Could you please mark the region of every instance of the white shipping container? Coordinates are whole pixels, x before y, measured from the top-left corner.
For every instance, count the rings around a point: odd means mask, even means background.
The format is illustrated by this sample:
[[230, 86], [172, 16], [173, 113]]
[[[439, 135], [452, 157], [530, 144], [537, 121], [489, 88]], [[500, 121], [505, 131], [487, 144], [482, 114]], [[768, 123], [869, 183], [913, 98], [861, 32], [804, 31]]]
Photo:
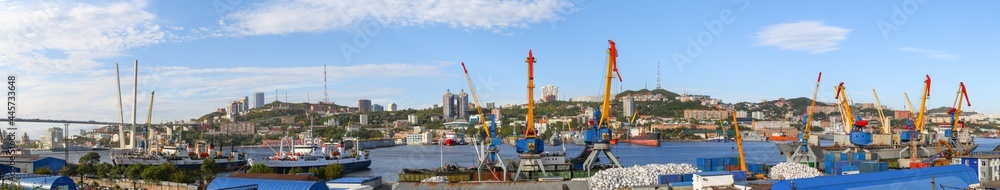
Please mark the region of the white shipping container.
[[808, 140], [808, 144], [811, 145], [815, 146], [819, 146], [819, 143], [820, 139], [819, 135], [811, 134], [810, 135]]
[[900, 134], [896, 133], [898, 134], [892, 134], [892, 141], [894, 145], [902, 144], [901, 143], [901, 141]]
[[872, 144], [875, 145], [891, 145], [892, 141], [892, 137], [891, 135], [881, 134], [877, 134], [873, 135], [873, 140]]
[[732, 186], [734, 183], [733, 174], [719, 174], [704, 176], [702, 176], [697, 173], [692, 177], [694, 178], [692, 182], [693, 189], [701, 190], [702, 189], [713, 189], [710, 187], [725, 186]]
[[854, 146], [850, 141], [849, 135], [843, 135], [837, 134], [839, 135], [834, 135], [834, 140], [835, 144], [844, 147], [854, 147]]

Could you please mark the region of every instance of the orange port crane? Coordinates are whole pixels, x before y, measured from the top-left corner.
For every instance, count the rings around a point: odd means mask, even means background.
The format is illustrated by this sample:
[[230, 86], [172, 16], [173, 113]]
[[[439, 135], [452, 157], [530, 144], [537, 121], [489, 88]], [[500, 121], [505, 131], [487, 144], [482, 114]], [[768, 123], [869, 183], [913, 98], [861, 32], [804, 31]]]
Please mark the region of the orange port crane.
[[526, 119], [527, 122], [525, 132], [524, 131], [525, 138], [517, 141], [516, 144], [516, 153], [518, 151], [520, 160], [518, 168], [515, 175], [515, 181], [518, 179], [523, 168], [530, 166], [537, 166], [542, 172], [542, 176], [547, 176], [544, 165], [541, 159], [541, 155], [544, 151], [544, 140], [537, 137], [537, 133], [534, 126], [534, 106], [533, 91], [534, 87], [533, 66], [536, 61], [531, 50], [529, 50], [529, 54], [525, 61], [528, 65], [528, 81], [527, 88], [528, 92], [527, 96], [528, 104]]

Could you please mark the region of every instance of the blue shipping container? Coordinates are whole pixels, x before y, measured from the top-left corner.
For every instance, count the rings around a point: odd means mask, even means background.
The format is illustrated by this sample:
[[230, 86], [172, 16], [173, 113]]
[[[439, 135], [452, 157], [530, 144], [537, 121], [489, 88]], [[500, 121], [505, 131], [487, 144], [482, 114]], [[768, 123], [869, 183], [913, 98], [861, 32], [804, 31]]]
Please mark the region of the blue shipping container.
[[661, 185], [666, 185], [673, 182], [683, 182], [683, 175], [681, 174], [669, 174], [665, 175], [662, 175], [658, 176], [658, 184]]
[[688, 181], [689, 182], [676, 182], [670, 183], [670, 186], [676, 187], [687, 186], [693, 186], [692, 182]]
[[700, 167], [710, 165], [710, 161], [707, 160], [709, 159], [703, 158], [696, 158], [696, 166]]
[[844, 167], [840, 170], [843, 172], [854, 171], [858, 171], [858, 166], [842, 166]]
[[849, 160], [850, 156], [849, 157], [849, 153], [842, 153], [839, 155], [841, 155], [839, 160], [837, 161], [845, 161]]
[[853, 160], [866, 160], [866, 154], [862, 153], [855, 153], [854, 156]]
[[713, 171], [727, 171], [727, 170], [726, 166], [715, 166]]
[[732, 171], [734, 172], [730, 172], [733, 174], [734, 182], [739, 182], [746, 181], [747, 179], [747, 173], [743, 171]]

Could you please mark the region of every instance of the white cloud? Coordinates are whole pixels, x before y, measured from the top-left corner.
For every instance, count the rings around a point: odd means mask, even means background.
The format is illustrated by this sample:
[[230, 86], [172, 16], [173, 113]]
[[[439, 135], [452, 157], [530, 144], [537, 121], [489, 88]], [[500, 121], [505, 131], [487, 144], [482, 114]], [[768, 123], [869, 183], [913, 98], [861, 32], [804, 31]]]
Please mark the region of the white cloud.
[[826, 25], [820, 21], [801, 21], [799, 22], [778, 24], [767, 26], [757, 33], [756, 38], [758, 42], [755, 46], [774, 46], [784, 50], [804, 51], [812, 53], [822, 53], [839, 49], [839, 43], [845, 39], [850, 30], [838, 27]]
[[237, 11], [227, 15], [225, 19], [218, 23], [236, 35], [257, 35], [284, 34], [300, 32], [320, 32], [336, 30], [351, 30], [353, 26], [376, 24], [382, 27], [418, 26], [433, 25], [446, 25], [453, 28], [492, 31], [513, 27], [526, 28], [528, 24], [558, 20], [568, 13], [575, 11], [574, 5], [564, 0], [548, 0], [526, 1], [522, 0], [508, 1], [480, 0], [452, 1], [447, 0], [395, 1], [382, 0], [364, 1], [322, 1], [300, 0], [275, 0], [257, 4], [251, 8]]
[[952, 61], [960, 59], [960, 56], [955, 54], [943, 51], [934, 50], [926, 49], [911, 47], [902, 47], [897, 49], [904, 52], [906, 52], [918, 54], [926, 58], [934, 59], [938, 60], [947, 61]]
[[168, 34], [160, 29], [160, 26], [152, 22], [156, 16], [144, 10], [145, 3], [141, 1], [134, 2], [111, 2], [99, 4], [68, 2], [0, 1], [0, 38], [0, 66], [8, 66], [21, 71], [36, 72], [73, 72], [100, 65], [91, 59], [119, 56], [128, 49], [161, 43]]

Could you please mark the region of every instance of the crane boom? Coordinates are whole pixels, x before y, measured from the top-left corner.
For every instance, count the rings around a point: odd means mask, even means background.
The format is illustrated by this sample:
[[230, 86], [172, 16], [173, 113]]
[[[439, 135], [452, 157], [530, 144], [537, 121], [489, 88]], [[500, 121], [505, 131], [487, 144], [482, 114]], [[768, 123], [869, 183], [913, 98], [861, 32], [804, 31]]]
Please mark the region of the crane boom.
[[804, 134], [803, 138], [808, 139], [810, 135], [811, 127], [811, 121], [813, 121], [814, 112], [817, 99], [818, 91], [820, 87], [820, 83], [822, 74], [822, 72], [819, 72], [816, 85], [815, 87], [814, 94], [812, 98], [812, 102], [810, 106], [809, 111], [804, 129]]
[[[608, 60], [608, 69], [606, 75], [604, 95], [603, 102], [601, 109], [601, 117], [598, 126], [608, 126], [610, 125], [604, 125], [608, 122], [608, 117], [610, 110], [610, 91], [612, 87], [611, 83], [613, 75], [612, 71], [617, 71], [617, 52], [615, 42], [609, 39]], [[620, 81], [621, 79], [620, 75], [619, 77]]]
[[854, 125], [854, 117], [852, 112], [850, 106], [845, 90], [843, 81], [837, 87], [835, 99], [839, 99], [840, 101], [839, 103], [842, 108], [842, 114], [844, 118], [842, 118], [845, 123], [845, 132], [850, 133]]
[[748, 171], [747, 166], [745, 161], [745, 157], [743, 147], [743, 143], [742, 134], [739, 129], [738, 122], [737, 120], [735, 111], [731, 110], [731, 114], [733, 118], [734, 126], [736, 134], [735, 136], [739, 153], [739, 155], [741, 171]]
[[[526, 121], [527, 121], [525, 133], [525, 139], [532, 139], [536, 138], [536, 134], [534, 124], [534, 105], [533, 92], [534, 86], [533, 79], [533, 65], [536, 61], [531, 50], [529, 50], [529, 55], [525, 61], [528, 65], [528, 85], [527, 83], [528, 95], [527, 93], [528, 100], [527, 117]], [[530, 151], [534, 149], [533, 147], [529, 147]]]
[[931, 84], [931, 79], [928, 74], [927, 76], [926, 74], [926, 80], [923, 82], [925, 83], [920, 107], [918, 117], [916, 122], [917, 132], [922, 132], [925, 124], [924, 117], [926, 110], [926, 102], [929, 96], [929, 92]]
[[875, 99], [876, 108], [879, 115], [880, 122], [882, 123], [882, 130], [883, 134], [891, 134], [890, 123], [891, 121], [885, 116], [876, 91], [873, 87], [872, 91]]
[[486, 123], [487, 118], [486, 118], [484, 113], [483, 113], [480, 100], [478, 98], [478, 94], [476, 93], [476, 89], [472, 80], [464, 63], [463, 61], [461, 64], [470, 88], [470, 92], [475, 102], [476, 108], [479, 115], [481, 125], [486, 134], [486, 138], [491, 136], [487, 122]]
[[911, 114], [915, 112], [912, 104], [909, 97], [908, 98], [908, 94], [904, 91], [904, 96], [906, 99], [907, 105]]
[[962, 111], [962, 107], [963, 97], [968, 106], [971, 106], [971, 102], [969, 100], [968, 96], [964, 82], [960, 82], [960, 87], [958, 91], [957, 90], [956, 100], [955, 104], [954, 121], [952, 121], [952, 130], [957, 132], [957, 128], [960, 120], [960, 115]]
[[[151, 125], [152, 114], [153, 108], [153, 103], [155, 95], [155, 91], [151, 91], [151, 96], [149, 110], [147, 118], [147, 121], [145, 130], [143, 132], [143, 138], [148, 139], [149, 132], [148, 132]], [[146, 144], [144, 148], [148, 148], [149, 146], [147, 141]]]

